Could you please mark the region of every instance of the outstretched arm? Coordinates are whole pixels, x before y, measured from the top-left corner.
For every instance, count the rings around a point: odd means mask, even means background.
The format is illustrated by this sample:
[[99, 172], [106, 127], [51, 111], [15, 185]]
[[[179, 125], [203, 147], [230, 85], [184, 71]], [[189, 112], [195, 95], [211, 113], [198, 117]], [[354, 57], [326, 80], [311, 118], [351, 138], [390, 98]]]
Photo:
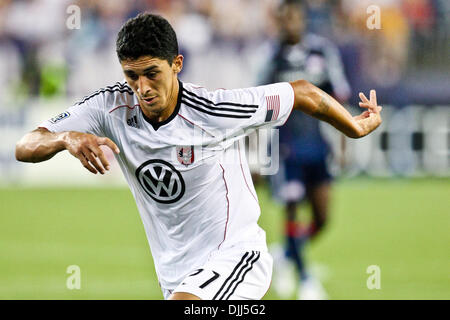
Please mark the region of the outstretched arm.
[[85, 133], [71, 131], [69, 132], [53, 133], [44, 128], [38, 128], [24, 136], [16, 145], [15, 154], [18, 161], [35, 163], [45, 161], [51, 158], [60, 151], [67, 150], [82, 163], [84, 167], [94, 174], [98, 172], [104, 175], [105, 169], [109, 171], [109, 164], [99, 145], [106, 145], [118, 154], [120, 151], [114, 142], [108, 138], [104, 137], [98, 137], [94, 135]]
[[381, 107], [377, 105], [375, 90], [371, 90], [369, 101], [362, 92], [360, 95], [361, 101], [359, 106], [368, 109], [359, 115], [354, 117], [338, 102], [332, 97], [307, 81], [303, 80], [299, 80], [290, 83], [294, 90], [294, 109], [302, 111], [316, 118], [327, 122], [343, 133], [347, 136], [353, 138], [359, 138], [368, 134], [377, 128], [382, 122], [380, 115]]

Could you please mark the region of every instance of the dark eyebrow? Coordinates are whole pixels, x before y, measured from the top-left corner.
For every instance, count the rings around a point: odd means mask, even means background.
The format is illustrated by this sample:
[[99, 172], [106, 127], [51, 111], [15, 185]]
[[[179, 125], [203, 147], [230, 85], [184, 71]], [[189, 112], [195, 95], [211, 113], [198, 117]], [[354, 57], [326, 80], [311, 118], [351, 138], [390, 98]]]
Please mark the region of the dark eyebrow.
[[151, 71], [155, 71], [153, 70], [158, 69], [158, 66], [151, 66], [149, 67], [144, 70], [144, 74], [149, 72]]
[[132, 70], [124, 70], [124, 73], [131, 75], [137, 74]]
[[[158, 69], [158, 66], [151, 66], [147, 68], [143, 71], [143, 74], [145, 74], [152, 71], [159, 71], [155, 69]], [[131, 70], [127, 69], [129, 70], [124, 70], [124, 73], [132, 75], [136, 74], [137, 73], [133, 70]]]

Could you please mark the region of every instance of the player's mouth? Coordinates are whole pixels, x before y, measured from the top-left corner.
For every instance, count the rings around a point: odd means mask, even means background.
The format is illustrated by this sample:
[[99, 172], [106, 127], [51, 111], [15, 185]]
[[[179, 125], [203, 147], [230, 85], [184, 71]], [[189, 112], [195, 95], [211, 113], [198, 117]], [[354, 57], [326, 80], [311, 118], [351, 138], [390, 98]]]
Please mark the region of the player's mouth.
[[146, 104], [150, 105], [154, 103], [157, 97], [155, 95], [154, 97], [144, 98], [142, 98], [142, 102], [143, 100]]

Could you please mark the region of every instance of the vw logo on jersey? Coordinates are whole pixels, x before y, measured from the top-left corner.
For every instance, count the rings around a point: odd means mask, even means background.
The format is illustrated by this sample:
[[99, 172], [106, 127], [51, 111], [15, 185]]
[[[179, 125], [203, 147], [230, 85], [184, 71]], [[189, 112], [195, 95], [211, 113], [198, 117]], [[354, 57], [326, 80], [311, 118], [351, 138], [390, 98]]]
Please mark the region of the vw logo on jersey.
[[180, 172], [175, 169], [171, 164], [163, 160], [149, 160], [142, 164], [136, 171], [136, 176], [141, 186], [151, 198], [158, 202], [167, 204], [176, 202], [182, 197], [185, 191], [185, 184]]

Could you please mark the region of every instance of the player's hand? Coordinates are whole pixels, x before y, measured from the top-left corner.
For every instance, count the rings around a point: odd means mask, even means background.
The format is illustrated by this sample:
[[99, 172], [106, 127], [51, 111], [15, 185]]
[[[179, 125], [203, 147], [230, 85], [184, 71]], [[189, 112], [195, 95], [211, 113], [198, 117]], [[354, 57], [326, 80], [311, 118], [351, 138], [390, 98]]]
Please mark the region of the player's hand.
[[383, 107], [377, 105], [376, 91], [371, 89], [370, 94], [370, 101], [361, 91], [359, 94], [360, 99], [359, 106], [362, 108], [367, 108], [367, 110], [363, 112], [359, 115], [354, 117], [361, 129], [361, 136], [365, 136], [374, 130], [380, 125], [382, 121], [380, 113]]
[[95, 174], [99, 173], [104, 174], [110, 167], [109, 163], [100, 147], [102, 145], [108, 146], [111, 150], [117, 154], [121, 152], [114, 142], [108, 138], [95, 136], [95, 135], [77, 132], [73, 132], [68, 132], [64, 140], [65, 142], [65, 147], [72, 155], [78, 159], [86, 169]]

